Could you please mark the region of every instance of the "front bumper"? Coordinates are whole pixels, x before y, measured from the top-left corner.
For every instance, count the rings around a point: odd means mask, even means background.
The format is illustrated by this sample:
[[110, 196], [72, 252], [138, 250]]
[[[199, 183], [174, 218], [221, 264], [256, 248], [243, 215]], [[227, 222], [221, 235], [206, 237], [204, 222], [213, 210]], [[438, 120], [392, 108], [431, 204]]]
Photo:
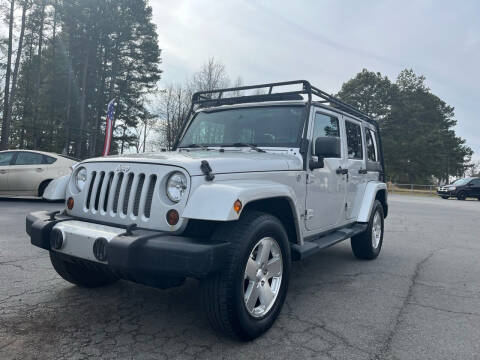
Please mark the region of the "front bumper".
[[437, 190], [437, 195], [440, 196], [446, 196], [451, 197], [455, 196], [455, 192], [454, 191], [442, 190]]
[[[193, 277], [201, 278], [217, 271], [221, 268], [230, 244], [228, 242], [214, 243], [207, 239], [171, 235], [164, 232], [137, 229], [130, 232], [109, 226], [105, 226], [106, 229], [116, 229], [117, 234], [113, 234], [108, 240], [106, 262], [96, 261], [106, 265], [114, 272], [127, 279], [150, 284], [155, 277], [162, 276]], [[30, 235], [32, 244], [43, 249], [55, 251], [50, 246], [50, 235], [55, 226], [63, 222], [75, 222], [77, 229], [82, 227], [77, 225], [85, 224], [84, 242], [78, 238], [78, 230], [75, 238], [71, 241], [88, 248], [78, 252], [78, 256], [75, 251], [63, 255], [92, 261], [92, 257], [86, 255], [85, 251], [93, 253], [91, 233], [88, 229], [88, 224], [95, 224], [72, 218], [63, 214], [54, 214], [43, 211], [28, 214], [26, 220], [26, 232]], [[104, 225], [97, 224], [98, 228]]]

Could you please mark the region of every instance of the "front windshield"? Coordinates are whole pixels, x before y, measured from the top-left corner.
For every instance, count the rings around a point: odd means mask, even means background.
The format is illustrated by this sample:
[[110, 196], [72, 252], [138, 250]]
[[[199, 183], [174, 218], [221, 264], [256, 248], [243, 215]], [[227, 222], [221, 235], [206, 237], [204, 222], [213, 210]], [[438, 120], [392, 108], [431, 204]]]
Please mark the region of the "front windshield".
[[462, 178], [460, 179], [459, 179], [453, 182], [452, 185], [456, 185], [458, 186], [467, 184], [470, 180], [469, 178]]
[[252, 144], [257, 146], [274, 147], [299, 147], [305, 116], [305, 106], [271, 106], [267, 107], [237, 108], [233, 109], [199, 112], [193, 120], [178, 147], [186, 147], [194, 145], [207, 146], [237, 146], [241, 144]]

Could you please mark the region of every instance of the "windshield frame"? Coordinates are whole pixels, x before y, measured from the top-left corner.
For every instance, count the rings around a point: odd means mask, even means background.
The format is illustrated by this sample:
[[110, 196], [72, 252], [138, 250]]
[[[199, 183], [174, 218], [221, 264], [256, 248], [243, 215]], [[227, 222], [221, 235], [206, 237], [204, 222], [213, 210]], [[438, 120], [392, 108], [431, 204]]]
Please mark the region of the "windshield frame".
[[[295, 146], [267, 145], [262, 145], [254, 144], [255, 146], [265, 148], [300, 148], [303, 139], [305, 135], [305, 127], [307, 126], [307, 122], [309, 118], [309, 110], [307, 104], [303, 102], [296, 102], [294, 103], [280, 103], [271, 104], [273, 103], [257, 104], [248, 104], [248, 106], [232, 106], [217, 108], [205, 108], [195, 112], [186, 123], [181, 132], [174, 150], [188, 148], [185, 146], [180, 146], [184, 138], [194, 121], [200, 113], [210, 113], [233, 110], [242, 109], [284, 107], [300, 107], [304, 109], [303, 119], [301, 121], [299, 132]], [[215, 144], [199, 144], [199, 150], [203, 147], [207, 148], [210, 147], [232, 147], [228, 144], [223, 145]]]

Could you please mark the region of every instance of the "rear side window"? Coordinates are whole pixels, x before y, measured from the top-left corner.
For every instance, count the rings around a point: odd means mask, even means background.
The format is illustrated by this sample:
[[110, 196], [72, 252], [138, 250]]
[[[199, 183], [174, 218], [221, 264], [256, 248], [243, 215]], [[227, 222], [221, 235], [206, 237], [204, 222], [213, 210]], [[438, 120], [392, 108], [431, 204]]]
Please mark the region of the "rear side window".
[[339, 137], [339, 130], [338, 119], [332, 116], [327, 115], [319, 113], [316, 113], [314, 123], [314, 134], [313, 138], [314, 140], [319, 137]]
[[348, 158], [351, 159], [359, 159], [359, 160], [363, 159], [363, 151], [362, 140], [361, 129], [360, 125], [349, 121], [345, 121], [347, 138], [348, 154]]
[[56, 158], [44, 155], [45, 161], [44, 163], [48, 164], [52, 164], [57, 160]]
[[44, 156], [41, 154], [29, 152], [22, 152], [17, 155], [17, 157], [15, 163], [15, 165], [33, 165], [44, 164]]
[[368, 160], [373, 162], [377, 162], [379, 161], [378, 154], [378, 149], [376, 141], [376, 137], [374, 132], [371, 129], [365, 128], [366, 139], [367, 157]]
[[480, 186], [480, 179], [473, 179], [470, 183], [474, 186]]
[[12, 152], [3, 152], [5, 153], [0, 153], [0, 166], [6, 166], [10, 165], [10, 163], [13, 157], [14, 153]]

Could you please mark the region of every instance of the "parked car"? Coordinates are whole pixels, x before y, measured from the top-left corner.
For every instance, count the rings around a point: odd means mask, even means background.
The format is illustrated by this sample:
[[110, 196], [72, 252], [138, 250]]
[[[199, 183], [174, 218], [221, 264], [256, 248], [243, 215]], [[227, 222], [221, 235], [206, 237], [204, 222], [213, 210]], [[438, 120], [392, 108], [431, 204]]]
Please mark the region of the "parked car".
[[467, 178], [462, 178], [457, 180], [451, 184], [442, 186], [437, 189], [437, 194], [443, 198], [443, 199], [447, 199], [451, 197], [455, 197], [459, 200], [464, 200], [467, 198], [476, 198], [480, 201], [480, 178], [472, 177]]
[[0, 196], [29, 196], [42, 197], [43, 193], [51, 180], [71, 173], [73, 165], [77, 163], [75, 160], [61, 155], [46, 152], [27, 150], [8, 150], [6, 151], [0, 151]]
[[[303, 81], [235, 88], [239, 91], [257, 90], [266, 94], [225, 98], [223, 90], [196, 93], [192, 98], [193, 110], [178, 139], [175, 151], [89, 159], [79, 164], [66, 185], [66, 209], [60, 213], [36, 212], [27, 215], [26, 226], [32, 244], [49, 251], [53, 267], [65, 280], [82, 287], [106, 286], [121, 278], [163, 288], [181, 284], [186, 277], [201, 279], [200, 297], [211, 324], [222, 333], [246, 340], [253, 339], [268, 330], [280, 312], [286, 296], [291, 273], [291, 261], [305, 259], [323, 249], [350, 238], [353, 253], [358, 259], [374, 260], [381, 251], [388, 208], [382, 149], [378, 123], [363, 113]], [[279, 93], [271, 91], [286, 86], [301, 86], [302, 90]]]

